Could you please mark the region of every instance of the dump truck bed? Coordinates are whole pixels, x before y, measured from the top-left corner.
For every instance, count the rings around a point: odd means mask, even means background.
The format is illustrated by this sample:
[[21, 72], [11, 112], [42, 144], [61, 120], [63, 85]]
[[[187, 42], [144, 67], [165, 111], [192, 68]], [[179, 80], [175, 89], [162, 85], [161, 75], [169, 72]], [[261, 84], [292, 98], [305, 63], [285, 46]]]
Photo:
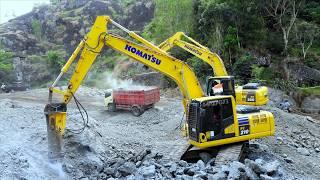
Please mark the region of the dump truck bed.
[[131, 90], [123, 89], [114, 89], [113, 92], [113, 97], [115, 104], [120, 105], [137, 105], [142, 106], [154, 104], [160, 100], [160, 89], [157, 87], [149, 87], [146, 89]]

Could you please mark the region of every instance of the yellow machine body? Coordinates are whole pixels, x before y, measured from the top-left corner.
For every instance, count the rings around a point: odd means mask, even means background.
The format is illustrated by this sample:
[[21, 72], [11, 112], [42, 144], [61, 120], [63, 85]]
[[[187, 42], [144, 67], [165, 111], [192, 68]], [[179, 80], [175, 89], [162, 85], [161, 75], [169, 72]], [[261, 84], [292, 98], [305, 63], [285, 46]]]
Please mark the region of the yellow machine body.
[[236, 98], [237, 105], [238, 104], [244, 105], [259, 106], [264, 105], [268, 103], [269, 100], [268, 95], [268, 88], [265, 86], [261, 86], [256, 89], [243, 89], [243, 86], [239, 86], [235, 88]]
[[66, 127], [66, 117], [67, 113], [65, 112], [53, 112], [55, 113], [51, 113], [48, 118], [49, 120], [50, 127], [56, 131], [56, 132], [60, 134], [64, 134], [64, 131]]
[[[227, 72], [222, 59], [215, 53], [211, 52], [210, 49], [202, 45], [190, 37], [189, 37], [182, 32], [178, 32], [160, 44], [158, 47], [165, 51], [169, 51], [172, 47], [177, 46], [192, 54], [207, 63], [212, 67], [214, 73], [214, 77], [217, 78], [229, 76]], [[258, 87], [257, 89], [253, 89], [247, 90], [240, 86], [235, 90], [236, 99], [236, 103], [240, 105], [249, 105], [258, 106], [267, 104], [268, 100], [268, 93], [267, 87], [263, 86]], [[182, 39], [188, 40], [186, 41]], [[206, 85], [209, 86], [209, 84]]]
[[[166, 52], [141, 37], [133, 32], [128, 30], [115, 22], [108, 16], [98, 16], [90, 31], [80, 43], [65, 65], [61, 70], [61, 72], [50, 88], [49, 93], [49, 102], [46, 106], [45, 110], [45, 114], [47, 118], [48, 125], [53, 125], [57, 136], [61, 136], [64, 132], [66, 121], [66, 114], [67, 110], [66, 106], [74, 96], [77, 90], [82, 83], [93, 63], [104, 47], [109, 47], [161, 73], [172, 79], [179, 87], [183, 97], [182, 101], [187, 117], [187, 123], [188, 133], [191, 144], [200, 147], [205, 147], [214, 146], [220, 144], [227, 144], [231, 142], [241, 141], [265, 136], [272, 135], [274, 131], [274, 122], [270, 114], [265, 126], [250, 124], [250, 134], [247, 136], [240, 136], [237, 121], [237, 114], [235, 106], [235, 101], [233, 95], [221, 96], [206, 96], [201, 87], [200, 84], [193, 71], [186, 63], [173, 57]], [[207, 142], [198, 142], [199, 138], [195, 140], [190, 137], [190, 130], [193, 121], [201, 124], [202, 122], [211, 123], [211, 113], [218, 113], [217, 120], [218, 116], [225, 117], [225, 112], [228, 112], [228, 123], [233, 116], [232, 121], [233, 126], [223, 128], [223, 131], [230, 132], [234, 131], [234, 137], [215, 140], [211, 140], [209, 135]], [[73, 62], [77, 62], [69, 80], [67, 88], [62, 91], [54, 87], [62, 76], [62, 75], [68, 72]], [[131, 37], [136, 40], [134, 42], [114, 34], [108, 33], [108, 24], [112, 24], [126, 32]], [[63, 95], [63, 99], [61, 103], [52, 103], [52, 99], [53, 93], [58, 93]], [[201, 111], [205, 118], [195, 117], [191, 119], [190, 113], [196, 111], [197, 113]], [[202, 133], [206, 134], [208, 131], [200, 131], [197, 131], [197, 137]], [[193, 106], [193, 104], [200, 104], [205, 108], [197, 107]], [[264, 113], [260, 112], [256, 115], [263, 116]], [[255, 120], [250, 116], [250, 123]], [[206, 126], [209, 128], [217, 128], [214, 126]], [[52, 139], [59, 139], [57, 138], [49, 138]], [[79, 57], [77, 61], [74, 60]]]
[[[189, 140], [190, 144], [200, 148], [205, 148], [234, 143], [263, 137], [270, 136], [274, 135], [275, 131], [275, 122], [273, 114], [267, 111], [263, 111], [257, 110], [256, 112], [252, 112], [244, 114], [237, 113], [235, 109], [235, 103], [233, 97], [227, 96], [221, 96], [214, 99], [217, 100], [221, 100], [221, 102], [225, 102], [229, 98], [232, 105], [232, 114], [230, 111], [230, 116], [225, 118], [226, 120], [224, 122], [220, 122], [228, 124], [224, 127], [221, 127], [220, 132], [221, 138], [213, 138], [219, 136], [213, 129], [218, 125], [213, 124], [213, 126], [208, 128], [208, 124], [205, 124], [205, 130], [200, 128], [197, 132], [198, 136], [193, 137], [191, 136], [193, 123], [189, 122], [189, 132], [190, 137]], [[213, 98], [209, 97], [205, 97], [201, 98], [197, 98], [196, 100], [201, 103], [210, 100], [211, 103]], [[192, 113], [189, 112], [189, 121], [193, 117], [190, 117]], [[196, 124], [198, 126], [194, 128], [199, 128], [200, 124]]]

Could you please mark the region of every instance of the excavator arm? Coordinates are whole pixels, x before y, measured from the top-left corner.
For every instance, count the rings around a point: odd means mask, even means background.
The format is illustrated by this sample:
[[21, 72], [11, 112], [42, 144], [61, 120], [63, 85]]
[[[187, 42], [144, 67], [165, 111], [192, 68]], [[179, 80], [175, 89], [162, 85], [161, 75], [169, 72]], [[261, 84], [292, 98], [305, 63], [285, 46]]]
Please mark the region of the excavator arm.
[[[228, 76], [226, 69], [222, 60], [216, 53], [212, 53], [208, 48], [198, 43], [198, 42], [191, 38], [187, 36], [182, 32], [177, 32], [177, 33], [160, 44], [158, 47], [163, 50], [166, 51], [170, 50], [172, 47], [177, 46], [187, 51], [201, 59], [209, 64], [212, 68], [215, 76]], [[190, 41], [191, 43], [184, 41], [183, 38], [184, 38]]]
[[[193, 71], [186, 63], [171, 56], [146, 40], [134, 33], [126, 29], [112, 20], [107, 16], [98, 16], [90, 31], [80, 43], [74, 52], [61, 70], [60, 74], [49, 89], [49, 102], [46, 106], [45, 113], [47, 119], [48, 131], [49, 149], [52, 157], [59, 156], [56, 152], [60, 153], [61, 145], [61, 139], [66, 126], [66, 117], [67, 105], [74, 96], [77, 90], [83, 81], [95, 60], [105, 46], [109, 47], [123, 54], [128, 56], [141, 63], [151, 68], [160, 72], [169, 77], [176, 82], [180, 89], [183, 96], [183, 104], [186, 111], [188, 102], [192, 99], [205, 96], [197, 79]], [[66, 89], [63, 92], [55, 87], [62, 76], [69, 71], [72, 64], [76, 61], [77, 57], [79, 57]], [[108, 24], [113, 24], [126, 32], [137, 41], [142, 44], [139, 44], [128, 40], [116, 35], [108, 33]], [[63, 95], [63, 99], [61, 103], [52, 103], [53, 92]]]
[[[204, 96], [204, 94], [194, 73], [190, 67], [184, 62], [173, 57], [133, 32], [126, 29], [118, 24], [115, 24], [118, 26], [125, 30], [129, 35], [141, 43], [142, 45], [128, 40], [116, 35], [107, 32], [107, 27], [108, 23], [114, 24], [116, 23], [107, 16], [98, 16], [91, 30], [85, 38], [80, 43], [65, 65], [62, 69], [60, 74], [50, 89], [53, 92], [57, 92], [64, 95], [63, 103], [68, 103], [79, 87], [96, 58], [105, 46], [109, 47], [123, 54], [128, 56], [141, 63], [168, 76], [177, 83], [182, 93], [184, 101], [185, 102], [191, 99]], [[54, 87], [60, 78], [69, 70], [71, 65], [80, 52], [82, 50], [79, 60], [68, 84], [68, 87], [63, 93]]]
[[228, 76], [226, 69], [222, 60], [217, 54], [212, 52], [206, 47], [202, 45], [190, 37], [189, 37], [182, 32], [178, 32], [163, 42], [157, 47], [165, 51], [169, 51], [172, 47], [177, 46], [187, 51], [196, 56], [210, 65], [214, 73], [214, 77], [207, 77], [207, 95], [211, 95], [212, 83], [213, 85], [216, 80], [224, 85], [223, 90], [223, 94], [228, 95], [233, 95], [236, 99], [237, 104], [244, 105], [251, 105], [258, 106], [267, 104], [268, 100], [268, 89], [264, 86], [260, 86], [256, 83], [246, 84], [248, 85], [234, 87], [234, 76]]

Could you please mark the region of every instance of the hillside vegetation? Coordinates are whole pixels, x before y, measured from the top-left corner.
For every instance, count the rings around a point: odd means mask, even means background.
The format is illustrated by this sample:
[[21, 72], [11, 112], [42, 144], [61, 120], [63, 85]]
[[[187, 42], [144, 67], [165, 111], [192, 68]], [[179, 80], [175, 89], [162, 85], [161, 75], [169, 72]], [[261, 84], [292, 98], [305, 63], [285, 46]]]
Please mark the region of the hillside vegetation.
[[[145, 29], [144, 34], [148, 37], [159, 43], [173, 34], [178, 31], [183, 31], [221, 56], [229, 72], [237, 77], [237, 79], [247, 82], [252, 81], [263, 80], [267, 83], [275, 86], [284, 84], [280, 87], [291, 89], [290, 84], [302, 86], [312, 86], [320, 83], [320, 38], [319, 34], [320, 12], [320, 3], [317, 1], [280, 0], [274, 1], [266, 0], [261, 1], [251, 0], [242, 1], [236, 0], [201, 0], [197, 1], [187, 0], [182, 1], [156, 0], [155, 16], [153, 20]], [[176, 49], [171, 52], [178, 57], [185, 60], [193, 66], [198, 75], [204, 80], [207, 75], [211, 73], [209, 66], [187, 53]], [[295, 65], [299, 66], [298, 70]]]
[[[320, 13], [320, 5], [319, 1], [281, 0], [184, 0], [179, 1], [163, 0], [148, 1], [144, 0], [137, 1], [129, 0], [124, 1], [98, 0], [85, 1], [81, 0], [71, 1], [52, 1], [50, 6], [35, 7], [32, 12], [12, 20], [8, 23], [0, 25], [0, 81], [13, 81], [14, 69], [8, 58], [15, 56], [26, 56], [25, 67], [26, 81], [35, 86], [44, 85], [55, 77], [82, 37], [89, 31], [94, 19], [98, 15], [109, 15], [118, 22], [131, 30], [137, 31], [145, 38], [158, 45], [178, 31], [182, 31], [221, 56], [230, 74], [235, 75], [239, 84], [251, 81], [259, 81], [284, 90], [292, 90], [298, 86], [303, 87], [316, 86], [320, 84], [320, 37], [319, 33]], [[88, 84], [94, 85], [95, 80], [101, 78], [101, 74], [107, 70], [120, 69], [125, 69], [117, 74], [127, 77], [138, 72], [145, 71], [140, 65], [123, 63], [128, 59], [107, 49], [98, 59], [87, 79]], [[178, 48], [173, 48], [170, 53], [178, 58], [185, 61], [193, 68], [201, 82], [205, 82], [205, 77], [212, 74], [210, 67], [199, 59]], [[29, 79], [37, 79], [33, 84]]]

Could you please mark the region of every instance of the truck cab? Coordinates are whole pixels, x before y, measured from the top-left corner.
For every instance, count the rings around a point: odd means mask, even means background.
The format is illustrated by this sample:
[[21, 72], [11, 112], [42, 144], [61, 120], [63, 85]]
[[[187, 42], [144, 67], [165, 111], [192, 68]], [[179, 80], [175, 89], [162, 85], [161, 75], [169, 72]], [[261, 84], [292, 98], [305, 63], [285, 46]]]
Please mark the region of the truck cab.
[[111, 89], [108, 89], [105, 93], [104, 103], [108, 110], [111, 111], [115, 111], [115, 106], [113, 100], [113, 94]]

